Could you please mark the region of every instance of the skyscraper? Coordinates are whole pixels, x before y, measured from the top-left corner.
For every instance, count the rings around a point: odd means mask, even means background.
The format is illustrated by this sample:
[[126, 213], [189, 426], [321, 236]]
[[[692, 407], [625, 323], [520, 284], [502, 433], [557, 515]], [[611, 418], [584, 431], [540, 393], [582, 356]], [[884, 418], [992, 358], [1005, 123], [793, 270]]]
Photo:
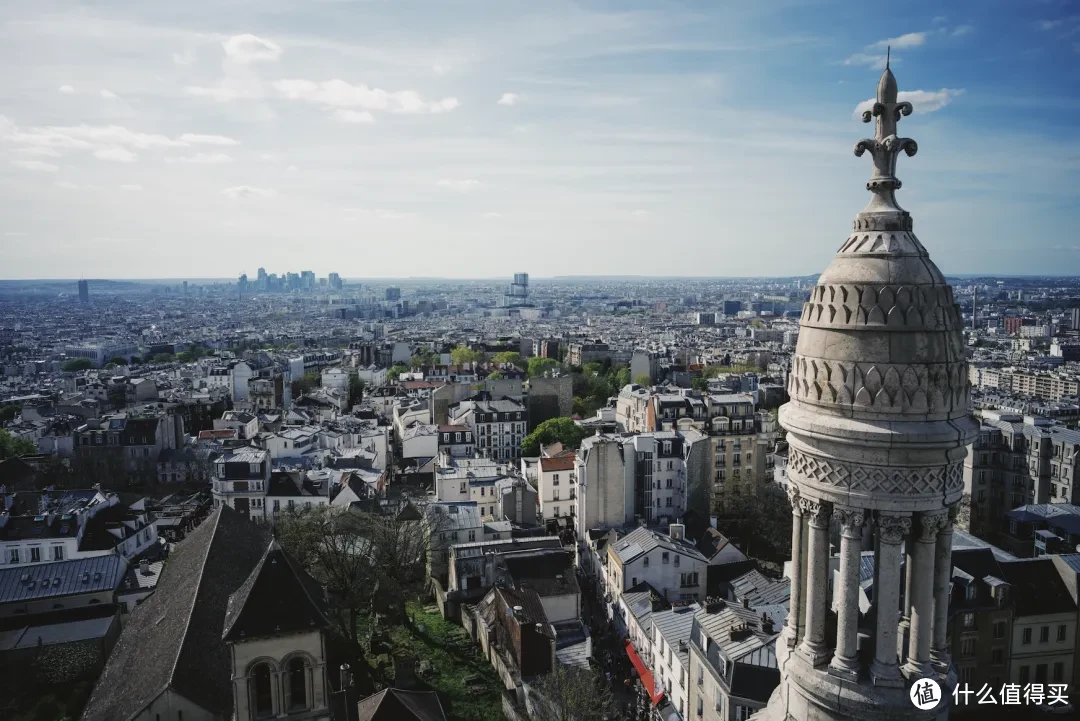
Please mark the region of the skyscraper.
[[79, 300], [84, 303], [88, 302], [89, 300], [88, 281], [84, 280], [78, 280], [78, 288]]
[[[790, 612], [775, 652], [782, 679], [767, 707], [753, 717], [767, 721], [945, 719], [956, 676], [946, 647], [953, 521], [963, 490], [963, 458], [978, 429], [968, 415], [969, 386], [962, 334], [963, 320], [952, 291], [913, 232], [912, 216], [896, 204], [895, 192], [902, 185], [895, 175], [898, 154], [916, 155], [915, 141], [896, 136], [897, 122], [912, 112], [912, 104], [898, 101], [897, 83], [888, 65], [878, 84], [876, 101], [862, 118], [876, 123], [876, 135], [855, 144], [855, 155], [871, 155], [870, 202], [856, 217], [852, 232], [820, 278], [807, 303], [788, 385], [791, 401], [780, 409], [779, 420], [788, 433], [790, 492], [794, 516]], [[860, 564], [862, 551], [873, 549], [874, 571], [871, 608], [860, 613]], [[829, 605], [830, 527], [840, 531], [840, 570]], [[921, 711], [909, 693], [927, 687], [934, 702]], [[925, 679], [939, 684], [936, 693]]]

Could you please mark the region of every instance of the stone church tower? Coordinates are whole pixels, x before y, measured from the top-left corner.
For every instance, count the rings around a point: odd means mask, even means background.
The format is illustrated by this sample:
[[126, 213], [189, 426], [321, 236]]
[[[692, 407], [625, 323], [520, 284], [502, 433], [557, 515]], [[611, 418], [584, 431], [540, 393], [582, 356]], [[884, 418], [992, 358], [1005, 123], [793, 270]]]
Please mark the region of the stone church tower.
[[[912, 104], [899, 101], [896, 79], [888, 66], [879, 80], [875, 104], [862, 117], [876, 126], [875, 136], [855, 143], [855, 155], [870, 155], [874, 168], [867, 187], [872, 196], [806, 303], [788, 387], [791, 401], [780, 409], [779, 420], [788, 433], [790, 493], [793, 510], [793, 565], [789, 616], [776, 650], [782, 678], [767, 707], [753, 717], [762, 721], [801, 721], [945, 719], [956, 678], [946, 647], [954, 511], [963, 493], [962, 461], [977, 429], [968, 415], [969, 386], [960, 312], [949, 286], [913, 232], [912, 216], [896, 204], [896, 162], [901, 152], [915, 156], [916, 142], [896, 135], [898, 121], [912, 112]], [[860, 613], [860, 560], [863, 549], [873, 548], [875, 567], [870, 610]], [[908, 696], [913, 683], [930, 677], [940, 685], [939, 704], [920, 711]], [[830, 528], [839, 532], [840, 569], [829, 603]]]

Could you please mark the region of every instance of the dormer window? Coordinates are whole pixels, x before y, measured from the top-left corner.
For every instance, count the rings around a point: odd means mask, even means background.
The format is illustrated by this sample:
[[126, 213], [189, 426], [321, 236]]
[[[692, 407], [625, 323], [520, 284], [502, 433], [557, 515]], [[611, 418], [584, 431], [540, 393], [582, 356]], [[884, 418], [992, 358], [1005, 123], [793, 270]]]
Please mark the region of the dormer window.
[[976, 600], [977, 596], [977, 587], [973, 584], [966, 586], [965, 595], [966, 600], [971, 601]]

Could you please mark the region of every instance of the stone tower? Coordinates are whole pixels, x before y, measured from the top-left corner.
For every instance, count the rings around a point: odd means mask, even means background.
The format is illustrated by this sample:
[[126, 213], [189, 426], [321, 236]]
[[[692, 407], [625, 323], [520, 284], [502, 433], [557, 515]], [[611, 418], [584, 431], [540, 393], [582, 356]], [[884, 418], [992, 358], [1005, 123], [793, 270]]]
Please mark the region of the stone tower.
[[[870, 202], [855, 218], [851, 232], [813, 290], [800, 321], [802, 326], [788, 384], [791, 401], [780, 409], [779, 420], [788, 433], [790, 492], [794, 521], [790, 612], [776, 649], [782, 682], [756, 720], [783, 721], [945, 719], [955, 676], [946, 647], [954, 510], [963, 492], [962, 461], [977, 429], [968, 415], [969, 385], [962, 335], [962, 317], [949, 286], [913, 232], [912, 216], [897, 205], [895, 193], [902, 185], [895, 172], [899, 154], [916, 155], [916, 142], [896, 135], [898, 121], [912, 112], [911, 103], [899, 102], [896, 79], [888, 66], [880, 78], [875, 102], [862, 121], [876, 123], [876, 136], [855, 143], [855, 156], [871, 155]], [[942, 702], [927, 710], [919, 710], [908, 695], [913, 683], [928, 677], [938, 681]], [[872, 546], [875, 564], [871, 606], [865, 614], [860, 609], [860, 557]], [[828, 576], [831, 528], [839, 534], [839, 577], [832, 585]]]

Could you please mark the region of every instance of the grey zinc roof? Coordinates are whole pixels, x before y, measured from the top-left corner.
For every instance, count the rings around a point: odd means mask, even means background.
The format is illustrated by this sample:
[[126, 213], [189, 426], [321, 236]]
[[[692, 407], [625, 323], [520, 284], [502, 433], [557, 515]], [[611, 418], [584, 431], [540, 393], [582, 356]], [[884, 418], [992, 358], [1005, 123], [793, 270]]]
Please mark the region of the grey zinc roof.
[[45, 646], [102, 638], [107, 634], [115, 619], [114, 615], [108, 614], [102, 616], [74, 621], [36, 625], [14, 629], [0, 634], [0, 651], [35, 648], [40, 645]]
[[[772, 667], [776, 667], [775, 650], [775, 640], [780, 628], [778, 619], [774, 619], [776, 632], [766, 635], [760, 631], [760, 614], [755, 610], [742, 608], [741, 606], [727, 605], [712, 614], [703, 608], [695, 612], [695, 620], [699, 628], [705, 632], [720, 649], [728, 660], [733, 662], [738, 661]], [[755, 632], [738, 640], [731, 640], [731, 629], [749, 623]]]
[[120, 556], [110, 554], [100, 556], [41, 564], [6, 566], [0, 569], [0, 603], [6, 603], [115, 590], [120, 583], [127, 569], [127, 562]]
[[682, 665], [683, 669], [689, 671], [689, 642], [696, 611], [700, 608], [696, 603], [686, 606], [679, 606], [668, 610], [655, 612], [651, 614], [652, 627], [659, 633]]
[[698, 559], [703, 563], [707, 563], [706, 557], [689, 542], [672, 540], [668, 535], [643, 527], [638, 527], [615, 542], [614, 547], [616, 553], [624, 564], [630, 562], [642, 554], [647, 553], [659, 547], [663, 549]]

